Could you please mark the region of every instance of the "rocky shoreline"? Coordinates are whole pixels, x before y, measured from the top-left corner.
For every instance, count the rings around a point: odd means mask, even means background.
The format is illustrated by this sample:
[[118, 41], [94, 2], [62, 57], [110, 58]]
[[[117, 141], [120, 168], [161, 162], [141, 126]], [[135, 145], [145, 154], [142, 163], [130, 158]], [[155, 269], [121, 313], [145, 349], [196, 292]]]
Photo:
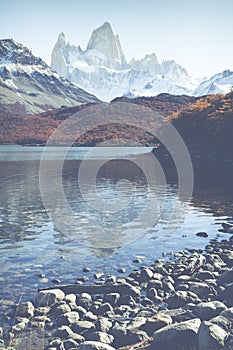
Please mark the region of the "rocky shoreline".
[[[0, 348], [23, 350], [31, 349], [64, 350], [76, 349], [85, 350], [143, 349], [152, 350], [202, 350], [233, 349], [233, 235], [227, 240], [213, 241], [206, 246], [205, 251], [197, 250], [186, 250], [175, 254], [175, 261], [156, 260], [153, 265], [141, 267], [132, 271], [127, 277], [118, 278], [111, 276], [104, 280], [97, 280], [96, 284], [87, 286], [79, 284], [49, 288], [38, 291], [35, 300], [20, 303], [4, 315], [8, 320], [9, 326], [6, 330], [0, 327]], [[84, 268], [84, 272], [88, 272], [88, 268]]]

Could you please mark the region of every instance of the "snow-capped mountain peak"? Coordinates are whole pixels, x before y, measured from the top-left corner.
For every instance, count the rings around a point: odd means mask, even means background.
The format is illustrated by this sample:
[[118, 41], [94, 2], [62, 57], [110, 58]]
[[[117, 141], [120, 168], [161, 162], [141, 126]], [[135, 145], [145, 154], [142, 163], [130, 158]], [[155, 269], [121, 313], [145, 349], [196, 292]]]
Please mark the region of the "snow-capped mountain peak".
[[[109, 101], [115, 97], [124, 95], [131, 96], [153, 96], [161, 93], [182, 94], [192, 95], [194, 91], [198, 94], [203, 91], [206, 91], [205, 84], [198, 87], [202, 80], [190, 77], [186, 69], [173, 60], [165, 60], [159, 62], [155, 53], [147, 54], [141, 59], [132, 59], [128, 64], [121, 46], [119, 37], [114, 32], [109, 22], [105, 23], [93, 31], [89, 40], [85, 51], [81, 50], [80, 46], [77, 47], [66, 42], [64, 33], [60, 34], [53, 50], [51, 64], [52, 68], [57, 71], [60, 75], [65, 77], [85, 90], [95, 95], [100, 99], [104, 101]], [[215, 88], [208, 88], [208, 93], [218, 92], [222, 89], [218, 83], [219, 90], [214, 84]]]
[[190, 94], [198, 84], [195, 80], [189, 77], [185, 69], [174, 61], [167, 61], [159, 62], [155, 53], [147, 54], [141, 59], [132, 59], [128, 64], [121, 46], [119, 36], [115, 34], [109, 22], [105, 23], [93, 31], [89, 40], [85, 51], [82, 51], [80, 47], [77, 47], [66, 42], [64, 33], [60, 34], [52, 52], [51, 67], [60, 74], [87, 91], [94, 94], [99, 98], [105, 101], [109, 101], [115, 97], [129, 94], [132, 95], [146, 95], [152, 96], [164, 92], [179, 94]]
[[102, 64], [107, 67], [118, 70], [126, 67], [126, 61], [120, 42], [119, 38], [116, 34], [115, 36], [110, 23], [106, 22], [101, 26], [94, 30], [91, 36], [87, 45], [86, 51], [94, 50], [102, 53], [106, 60]]
[[59, 34], [58, 38], [57, 43], [59, 46], [60, 47], [64, 47], [66, 44], [66, 40], [64, 32], [63, 31]]

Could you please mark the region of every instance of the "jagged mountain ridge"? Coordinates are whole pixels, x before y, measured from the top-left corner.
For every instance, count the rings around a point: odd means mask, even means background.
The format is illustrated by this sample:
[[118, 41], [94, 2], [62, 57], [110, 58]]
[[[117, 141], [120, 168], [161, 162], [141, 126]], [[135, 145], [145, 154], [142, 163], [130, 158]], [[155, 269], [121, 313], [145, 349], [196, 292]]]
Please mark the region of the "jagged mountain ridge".
[[72, 106], [79, 104], [99, 101], [96, 97], [84, 91], [64, 78], [62, 78], [55, 72], [40, 58], [34, 56], [29, 49], [11, 39], [0, 40], [0, 102], [3, 110], [12, 112], [17, 110], [17, 114], [21, 115], [38, 113], [53, 108], [57, 108], [63, 105]]
[[132, 59], [128, 64], [122, 49], [118, 35], [114, 34], [110, 24], [106, 22], [101, 26], [93, 31], [85, 50], [70, 44], [66, 42], [64, 33], [60, 34], [56, 43], [52, 51], [51, 62], [51, 67], [60, 74], [87, 91], [94, 94], [102, 100], [109, 101], [119, 96], [125, 95], [133, 97], [139, 95], [150, 96], [157, 95], [162, 92], [177, 94], [192, 94], [193, 90], [197, 87], [198, 82], [190, 77], [184, 68], [172, 60], [159, 63], [155, 53], [145, 55], [144, 59], [138, 60]]
[[194, 95], [198, 96], [212, 94], [225, 93], [229, 93], [231, 90], [233, 86], [233, 72], [229, 70], [225, 70], [225, 71], [216, 74], [211, 77], [211, 78], [204, 81], [200, 84], [194, 92]]

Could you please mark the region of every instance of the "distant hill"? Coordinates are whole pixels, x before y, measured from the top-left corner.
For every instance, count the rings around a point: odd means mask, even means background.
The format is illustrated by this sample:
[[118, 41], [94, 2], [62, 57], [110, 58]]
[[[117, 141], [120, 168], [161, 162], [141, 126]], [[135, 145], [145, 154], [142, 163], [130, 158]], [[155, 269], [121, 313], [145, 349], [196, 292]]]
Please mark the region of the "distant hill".
[[198, 157], [202, 157], [210, 159], [228, 160], [233, 161], [233, 92], [223, 95], [224, 94], [209, 95], [199, 99], [194, 103], [186, 106], [180, 111], [168, 118], [181, 134], [192, 156]]
[[[170, 121], [177, 129], [184, 140], [193, 158], [228, 160], [233, 161], [233, 93], [229, 93], [225, 95], [218, 94], [216, 95], [210, 95], [199, 98], [184, 96], [175, 96], [167, 94], [162, 94], [156, 97], [147, 98], [145, 97], [133, 99], [122, 98], [114, 100], [111, 104], [121, 102], [133, 104], [135, 111], [139, 110], [142, 115], [140, 120], [141, 128], [136, 128], [126, 124], [131, 121], [126, 114], [124, 125], [114, 123], [110, 125], [93, 128], [90, 132], [83, 134], [79, 140], [77, 140], [76, 145], [87, 146], [93, 146], [110, 138], [118, 138], [121, 144], [120, 138], [127, 138], [136, 140], [143, 144], [150, 146], [158, 146], [158, 140], [152, 135], [146, 132], [148, 120], [143, 120], [143, 107], [147, 112], [149, 108], [163, 115], [164, 119]], [[0, 109], [0, 144], [14, 144], [29, 145], [38, 144], [42, 145], [46, 143], [49, 137], [61, 122], [75, 113], [87, 107], [95, 106], [95, 113], [101, 110], [101, 103], [94, 104], [91, 103], [73, 107], [64, 107], [50, 111], [31, 116], [21, 116], [13, 115]], [[161, 146], [155, 151], [162, 156], [166, 150]], [[150, 120], [152, 126], [155, 120]], [[89, 120], [90, 126], [93, 121]]]
[[[45, 144], [52, 133], [62, 121], [82, 109], [94, 105], [92, 104], [83, 104], [83, 105], [72, 107], [64, 107], [31, 116], [23, 116], [8, 112], [0, 108], [0, 144], [10, 144], [14, 143], [23, 145], [27, 144]], [[132, 126], [121, 125], [113, 125], [94, 129], [77, 141], [77, 145], [83, 145], [94, 146], [96, 143], [104, 141], [112, 137], [118, 137], [133, 138], [138, 141], [147, 145], [155, 145], [158, 141], [151, 135], [142, 130], [133, 128]], [[152, 109], [165, 117], [167, 117], [180, 110], [189, 104], [198, 100], [198, 98], [187, 96], [175, 96], [167, 94], [158, 95], [160, 96], [147, 98], [147, 97], [131, 99], [125, 98], [116, 99], [111, 103], [125, 102], [134, 104], [134, 108], [139, 107], [141, 111], [143, 107]], [[142, 115], [141, 123], [142, 127], [147, 128], [147, 124]], [[98, 112], [98, 103], [94, 109]], [[126, 125], [128, 119], [127, 115], [125, 121]]]
[[116, 98], [110, 102], [113, 102], [111, 103], [118, 102], [124, 102], [136, 104], [144, 106], [150, 108], [163, 116], [168, 116], [183, 109], [184, 107], [193, 103], [197, 101], [201, 98], [200, 97], [196, 97], [184, 95], [172, 95], [167, 93], [163, 93], [156, 96], [150, 97], [138, 97], [134, 98], [122, 97]]

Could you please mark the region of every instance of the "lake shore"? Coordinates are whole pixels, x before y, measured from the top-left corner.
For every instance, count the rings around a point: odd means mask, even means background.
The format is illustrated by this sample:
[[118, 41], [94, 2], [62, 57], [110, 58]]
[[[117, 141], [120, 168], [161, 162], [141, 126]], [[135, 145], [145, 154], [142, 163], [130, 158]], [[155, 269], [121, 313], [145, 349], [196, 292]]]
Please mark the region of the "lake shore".
[[[142, 266], [134, 270], [127, 276], [118, 279], [113, 275], [104, 280], [101, 275], [96, 276], [96, 284], [85, 286], [82, 282], [69, 286], [58, 286], [39, 291], [34, 300], [17, 304], [13, 309], [4, 315], [8, 318], [9, 328], [5, 330], [0, 330], [0, 338], [7, 349], [31, 349], [32, 343], [38, 349], [79, 349], [83, 350], [92, 349], [108, 350], [121, 348], [157, 350], [171, 349], [178, 350], [182, 349], [191, 350], [224, 349], [229, 350], [233, 348], [233, 255], [232, 251], [233, 237], [229, 235], [229, 239], [220, 242], [213, 240], [207, 245], [204, 251], [191, 249], [175, 253], [175, 260], [157, 260], [150, 266]], [[84, 267], [83, 273], [88, 272], [88, 267]]]

